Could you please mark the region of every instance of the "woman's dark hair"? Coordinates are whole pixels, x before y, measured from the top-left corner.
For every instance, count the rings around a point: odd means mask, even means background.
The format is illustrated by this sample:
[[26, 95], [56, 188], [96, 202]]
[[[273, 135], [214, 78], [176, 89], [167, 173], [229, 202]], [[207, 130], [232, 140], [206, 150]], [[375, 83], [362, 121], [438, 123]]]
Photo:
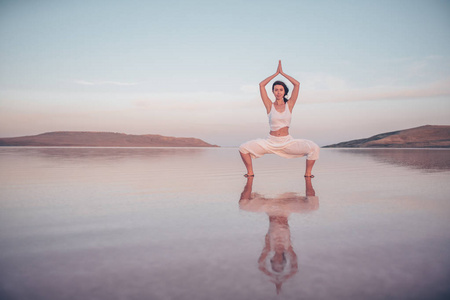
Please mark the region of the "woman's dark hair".
[[288, 95], [289, 89], [284, 82], [280, 81], [275, 81], [273, 84], [272, 88], [272, 92], [274, 90], [274, 86], [276, 85], [280, 85], [283, 86], [285, 92], [284, 96], [284, 100], [285, 104], [288, 100], [286, 97], [287, 93]]

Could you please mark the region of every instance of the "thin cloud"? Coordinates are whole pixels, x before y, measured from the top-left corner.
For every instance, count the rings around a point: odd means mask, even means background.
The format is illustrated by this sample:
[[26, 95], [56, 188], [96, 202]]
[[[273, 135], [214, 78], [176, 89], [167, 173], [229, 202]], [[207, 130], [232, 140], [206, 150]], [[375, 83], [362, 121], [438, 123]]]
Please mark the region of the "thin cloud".
[[[329, 77], [324, 77], [324, 81], [314, 78], [304, 84], [301, 88], [299, 101], [303, 103], [333, 103], [386, 100], [408, 100], [420, 98], [424, 99], [450, 95], [450, 78], [418, 86], [396, 86], [388, 85], [360, 88], [350, 86], [344, 81], [337, 78]], [[261, 102], [258, 90], [253, 88], [253, 92], [250, 86], [246, 86], [240, 90], [247, 89], [247, 92], [242, 91], [242, 93], [234, 94], [219, 92], [158, 93], [151, 93], [138, 95], [134, 95], [128, 98], [132, 106], [138, 109], [151, 109], [181, 111], [225, 111], [239, 109], [255, 109], [260, 107]]]
[[415, 87], [399, 86], [380, 86], [368, 88], [354, 88], [330, 90], [307, 90], [302, 93], [302, 98], [306, 102], [342, 102], [359, 101], [388, 100], [403, 99], [426, 98], [444, 96], [450, 95], [450, 78], [444, 80], [438, 81], [425, 85]]
[[79, 80], [75, 80], [74, 83], [82, 85], [96, 86], [99, 85], [107, 85], [126, 86], [133, 86], [138, 84], [139, 83], [127, 82], [108, 81], [93, 81]]
[[240, 88], [241, 91], [245, 93], [253, 94], [255, 93], [259, 93], [259, 84], [254, 84], [252, 85], [248, 84], [246, 85], [242, 85]]
[[134, 98], [131, 102], [132, 105], [140, 109], [146, 109], [144, 108], [155, 109], [182, 110], [182, 111], [191, 110], [196, 110], [200, 111], [209, 110], [219, 110], [240, 108], [248, 106], [252, 102], [248, 96], [243, 94], [239, 95], [223, 93], [224, 92], [187, 92], [185, 93], [152, 93], [144, 94]]

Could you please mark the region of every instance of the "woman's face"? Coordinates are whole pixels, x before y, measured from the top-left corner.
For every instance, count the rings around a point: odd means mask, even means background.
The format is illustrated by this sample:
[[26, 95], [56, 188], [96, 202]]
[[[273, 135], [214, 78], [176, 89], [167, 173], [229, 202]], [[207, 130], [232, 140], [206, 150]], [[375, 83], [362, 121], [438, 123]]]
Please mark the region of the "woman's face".
[[276, 99], [278, 100], [283, 99], [284, 95], [285, 95], [285, 91], [283, 86], [281, 85], [275, 85], [273, 88], [273, 93]]

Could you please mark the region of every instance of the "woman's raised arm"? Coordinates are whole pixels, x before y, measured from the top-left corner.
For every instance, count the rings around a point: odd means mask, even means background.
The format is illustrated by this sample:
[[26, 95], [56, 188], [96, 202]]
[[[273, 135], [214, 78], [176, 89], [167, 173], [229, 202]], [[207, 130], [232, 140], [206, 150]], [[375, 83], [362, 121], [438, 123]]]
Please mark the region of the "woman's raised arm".
[[292, 113], [292, 110], [297, 100], [299, 92], [300, 82], [299, 82], [292, 77], [284, 73], [281, 66], [281, 60], [279, 63], [279, 67], [277, 71], [283, 76], [291, 82], [294, 86], [294, 88], [288, 102], [287, 101], [290, 110]]
[[263, 80], [259, 85], [260, 87], [260, 92], [262, 100], [266, 108], [268, 114], [270, 112], [272, 104], [272, 102], [268, 96], [267, 93], [266, 88], [265, 88], [268, 83], [279, 74], [280, 74], [281, 66], [281, 62], [280, 60], [276, 73]]

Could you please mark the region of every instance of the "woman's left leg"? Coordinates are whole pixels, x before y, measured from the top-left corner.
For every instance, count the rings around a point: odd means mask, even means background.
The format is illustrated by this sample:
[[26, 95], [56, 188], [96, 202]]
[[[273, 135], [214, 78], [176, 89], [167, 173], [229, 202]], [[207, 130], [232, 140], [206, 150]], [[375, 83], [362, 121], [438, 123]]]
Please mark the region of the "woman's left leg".
[[317, 144], [313, 142], [308, 140], [299, 139], [295, 139], [290, 143], [283, 149], [283, 153], [291, 157], [297, 157], [306, 156], [306, 160], [305, 177], [313, 177], [312, 172], [313, 167], [316, 161], [319, 157], [320, 149]]
[[312, 174], [312, 170], [314, 165], [316, 161], [317, 160], [308, 160], [307, 158], [306, 162], [306, 166], [305, 175], [303, 176], [307, 177], [311, 177], [311, 178], [315, 176], [313, 175]]

